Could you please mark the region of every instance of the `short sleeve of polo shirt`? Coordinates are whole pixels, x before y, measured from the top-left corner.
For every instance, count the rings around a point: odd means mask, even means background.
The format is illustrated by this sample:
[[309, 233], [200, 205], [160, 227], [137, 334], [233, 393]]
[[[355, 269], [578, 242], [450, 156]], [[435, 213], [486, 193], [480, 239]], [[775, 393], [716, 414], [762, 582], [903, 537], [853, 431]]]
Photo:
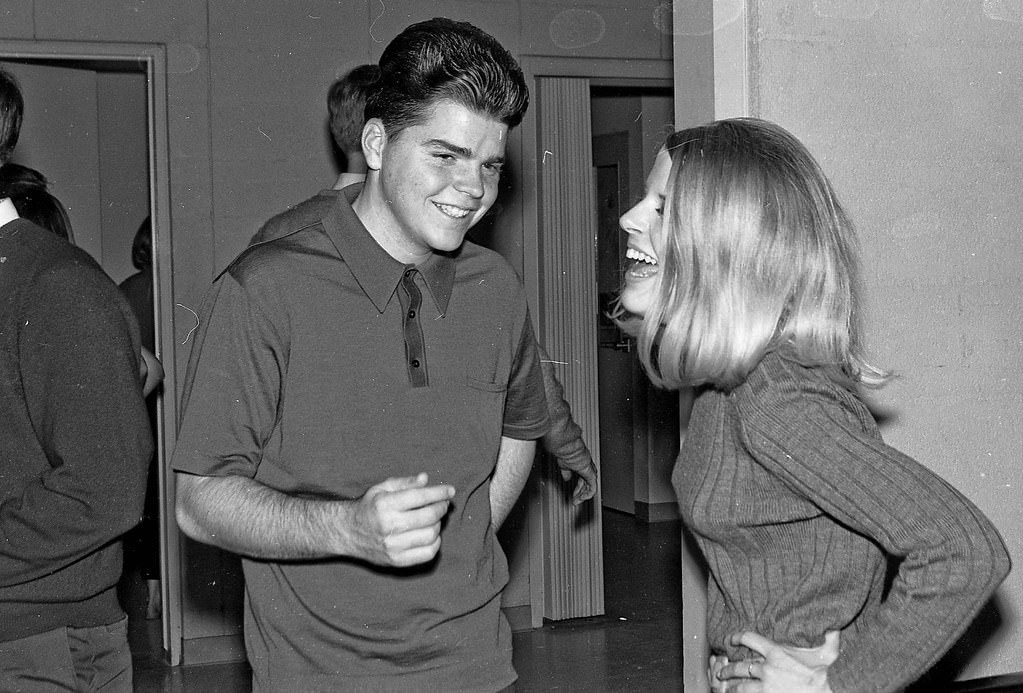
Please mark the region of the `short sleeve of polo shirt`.
[[531, 321], [527, 311], [513, 362], [509, 381], [508, 394], [505, 404], [502, 434], [506, 437], [522, 440], [531, 440], [541, 438], [549, 428], [549, 418], [536, 339], [531, 326]]
[[251, 254], [239, 265], [233, 266], [216, 280], [205, 301], [191, 354], [184, 387], [182, 424], [173, 458], [174, 470], [208, 476], [239, 475], [253, 477], [262, 458], [262, 450], [276, 423], [281, 399], [284, 368], [287, 360], [287, 314], [278, 298], [281, 294], [272, 273], [259, 265], [257, 252], [254, 260]]

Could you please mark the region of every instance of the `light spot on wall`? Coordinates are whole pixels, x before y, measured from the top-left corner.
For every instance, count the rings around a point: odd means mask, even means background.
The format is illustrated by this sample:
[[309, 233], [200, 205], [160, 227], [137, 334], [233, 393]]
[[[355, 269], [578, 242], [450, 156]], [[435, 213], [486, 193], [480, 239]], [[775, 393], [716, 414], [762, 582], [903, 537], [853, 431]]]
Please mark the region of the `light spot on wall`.
[[663, 34], [673, 34], [672, 3], [668, 2], [663, 2], [654, 10], [653, 19], [653, 25]]
[[872, 18], [880, 8], [880, 0], [814, 0], [813, 6], [816, 15], [823, 18], [853, 20], [862, 20]]
[[744, 0], [718, 0], [713, 9], [713, 25], [715, 29], [719, 29], [742, 19], [745, 12], [745, 5]]
[[577, 49], [598, 43], [604, 36], [606, 32], [606, 23], [602, 15], [595, 11], [570, 9], [558, 13], [551, 22], [549, 28], [549, 34], [552, 41], [557, 47], [568, 50]]
[[716, 3], [712, 12], [706, 3], [698, 0], [679, 0], [674, 3], [662, 3], [655, 12], [654, 24], [665, 33], [683, 36], [707, 36], [711, 34], [715, 26], [719, 28], [740, 18], [743, 11], [742, 0], [731, 0]]
[[1023, 3], [1019, 0], [984, 0], [983, 5], [983, 9], [984, 15], [990, 19], [1010, 22], [1023, 23]]
[[168, 57], [167, 64], [167, 69], [170, 74], [188, 74], [196, 70], [199, 66], [201, 62], [201, 57], [199, 52], [196, 47], [190, 44], [185, 44], [177, 43], [168, 45], [167, 52]]

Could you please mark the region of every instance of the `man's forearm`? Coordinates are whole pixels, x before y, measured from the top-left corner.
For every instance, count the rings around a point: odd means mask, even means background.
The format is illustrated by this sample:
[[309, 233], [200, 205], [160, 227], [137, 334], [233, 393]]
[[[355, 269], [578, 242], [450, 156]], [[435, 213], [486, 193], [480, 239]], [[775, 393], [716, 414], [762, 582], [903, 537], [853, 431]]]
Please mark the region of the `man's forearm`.
[[492, 522], [495, 528], [499, 528], [507, 517], [526, 484], [532, 465], [535, 453], [536, 441], [525, 441], [502, 437], [497, 463], [490, 487], [490, 496], [492, 516]]
[[193, 539], [251, 557], [275, 560], [293, 560], [323, 558], [343, 554], [344, 546], [338, 535], [344, 523], [345, 505], [352, 501], [328, 501], [300, 498], [283, 493], [246, 477], [205, 477], [179, 473], [176, 512], [178, 523], [184, 533]]
[[326, 500], [302, 498], [278, 491], [245, 476], [209, 477], [179, 473], [176, 515], [181, 530], [194, 539], [251, 557], [270, 560], [304, 560], [337, 557], [353, 557], [379, 565], [404, 567], [432, 561], [440, 547], [442, 522], [456, 489], [446, 484], [429, 485], [427, 475], [389, 478], [371, 487], [357, 500]]

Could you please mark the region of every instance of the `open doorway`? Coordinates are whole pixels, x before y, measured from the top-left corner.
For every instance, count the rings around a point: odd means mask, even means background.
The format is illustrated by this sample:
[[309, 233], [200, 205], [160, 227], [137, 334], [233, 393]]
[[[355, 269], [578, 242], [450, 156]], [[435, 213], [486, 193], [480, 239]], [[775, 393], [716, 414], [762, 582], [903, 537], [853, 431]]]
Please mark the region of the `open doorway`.
[[[130, 616], [129, 627], [141, 628], [151, 645], [149, 654], [175, 663], [180, 641], [180, 618], [176, 604], [176, 571], [167, 569], [176, 545], [168, 541], [173, 517], [168, 520], [165, 463], [175, 428], [174, 384], [175, 378], [172, 318], [165, 74], [165, 53], [161, 46], [32, 41], [0, 41], [0, 62], [19, 80], [26, 103], [26, 115], [13, 161], [38, 170], [49, 180], [49, 190], [67, 210], [76, 243], [94, 257], [115, 283], [141, 278], [152, 287], [147, 309], [153, 326], [152, 349], [165, 366], [164, 386], [156, 391], [152, 417], [157, 453], [151, 468], [155, 481], [149, 509], [154, 518], [152, 534], [146, 538], [147, 572], [156, 582], [161, 607], [159, 617], [146, 620], [147, 584], [138, 614], [133, 601], [124, 604]], [[133, 260], [133, 240], [141, 228], [148, 228], [151, 264], [140, 268]], [[125, 599], [138, 600], [138, 594], [125, 594]]]
[[677, 518], [675, 498], [670, 485], [670, 473], [679, 448], [679, 404], [677, 394], [654, 389], [642, 372], [633, 348], [635, 343], [607, 317], [620, 288], [625, 267], [626, 235], [619, 229], [619, 217], [644, 195], [645, 179], [661, 144], [673, 128], [673, 94], [671, 88], [623, 83], [590, 87], [593, 162], [597, 213], [596, 274], [598, 301], [597, 366], [602, 507], [629, 514], [647, 522]]

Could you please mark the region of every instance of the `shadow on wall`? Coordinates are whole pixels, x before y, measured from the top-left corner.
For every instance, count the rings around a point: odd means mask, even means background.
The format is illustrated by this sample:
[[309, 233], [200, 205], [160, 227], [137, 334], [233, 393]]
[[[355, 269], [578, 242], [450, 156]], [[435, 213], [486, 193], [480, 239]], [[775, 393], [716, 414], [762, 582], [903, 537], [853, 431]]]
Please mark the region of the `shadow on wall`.
[[987, 603], [957, 642], [928, 673], [915, 684], [907, 689], [906, 693], [931, 693], [942, 689], [960, 676], [968, 663], [995, 635], [1005, 622], [1002, 615], [1007, 610], [1003, 600], [998, 593]]

